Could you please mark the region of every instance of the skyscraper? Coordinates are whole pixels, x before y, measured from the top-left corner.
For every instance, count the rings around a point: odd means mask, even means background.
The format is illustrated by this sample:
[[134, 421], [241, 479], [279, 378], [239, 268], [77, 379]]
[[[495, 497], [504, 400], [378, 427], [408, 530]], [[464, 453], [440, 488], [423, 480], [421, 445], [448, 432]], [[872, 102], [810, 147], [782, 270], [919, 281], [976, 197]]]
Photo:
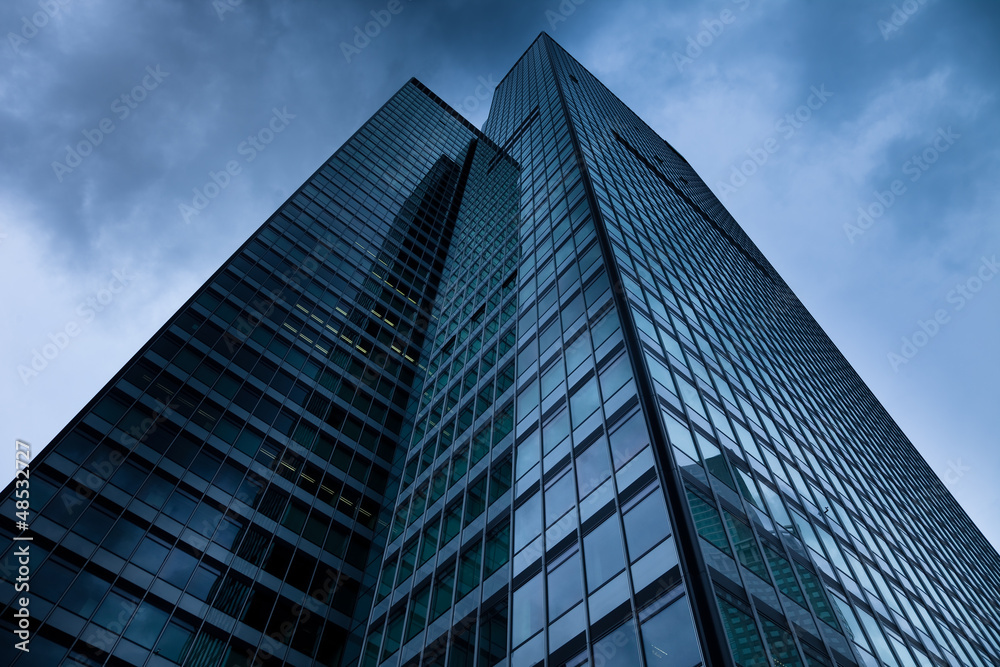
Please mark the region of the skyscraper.
[[[1000, 665], [1000, 559], [790, 290], [684, 159], [548, 36], [541, 35], [500, 83], [482, 132], [412, 79], [278, 210], [39, 455], [30, 478], [30, 592], [14, 592], [23, 543], [5, 539], [3, 628], [14, 630], [23, 595], [30, 597], [31, 654], [10, 650], [16, 664], [482, 666], [943, 666]], [[18, 511], [13, 484], [4, 494], [4, 517]]]

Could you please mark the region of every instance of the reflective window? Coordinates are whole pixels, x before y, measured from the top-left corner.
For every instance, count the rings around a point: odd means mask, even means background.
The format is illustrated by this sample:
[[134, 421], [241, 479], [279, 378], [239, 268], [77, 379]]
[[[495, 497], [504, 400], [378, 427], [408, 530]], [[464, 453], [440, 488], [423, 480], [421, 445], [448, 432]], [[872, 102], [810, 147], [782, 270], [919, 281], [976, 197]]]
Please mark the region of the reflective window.
[[583, 599], [583, 582], [580, 555], [578, 551], [573, 553], [561, 563], [549, 571], [548, 578], [548, 612], [550, 620], [553, 620]]
[[642, 631], [644, 655], [649, 666], [676, 667], [693, 667], [701, 662], [701, 654], [691, 615], [686, 598], [682, 598], [643, 622], [641, 627]]
[[528, 500], [519, 506], [515, 512], [514, 551], [518, 551], [541, 533], [541, 495], [536, 493]]
[[542, 574], [538, 574], [513, 593], [513, 603], [511, 619], [512, 625], [512, 640], [515, 647], [542, 628], [545, 622], [545, 603]]
[[590, 446], [576, 458], [576, 473], [579, 490], [579, 495], [581, 499], [585, 497], [611, 475], [611, 463], [606, 441], [602, 438]]
[[634, 620], [630, 620], [593, 644], [595, 663], [608, 667], [634, 667], [640, 663], [639, 650]]
[[613, 514], [584, 538], [584, 549], [588, 589], [592, 591], [623, 569], [625, 564], [623, 554], [618, 514]]
[[744, 667], [771, 667], [752, 616], [725, 600], [717, 598], [731, 651], [738, 664]]
[[636, 505], [626, 512], [623, 518], [630, 560], [634, 561], [656, 544], [666, 537], [670, 531], [666, 510], [666, 506], [660, 490], [656, 489]]
[[723, 511], [730, 538], [734, 546], [737, 557], [742, 565], [762, 579], [769, 581], [767, 569], [750, 527], [728, 511]]
[[688, 489], [687, 494], [692, 513], [699, 535], [718, 548], [726, 553], [731, 554], [723, 525], [716, 507], [699, 494]]
[[546, 526], [549, 526], [576, 504], [576, 496], [574, 484], [574, 478], [571, 472], [563, 475], [545, 491], [545, 506]]
[[765, 616], [761, 616], [761, 621], [770, 652], [773, 659], [780, 664], [790, 667], [804, 667], [791, 635], [788, 631]]
[[143, 602], [139, 607], [125, 632], [124, 637], [148, 649], [152, 649], [168, 618], [168, 613], [154, 606], [148, 602]]

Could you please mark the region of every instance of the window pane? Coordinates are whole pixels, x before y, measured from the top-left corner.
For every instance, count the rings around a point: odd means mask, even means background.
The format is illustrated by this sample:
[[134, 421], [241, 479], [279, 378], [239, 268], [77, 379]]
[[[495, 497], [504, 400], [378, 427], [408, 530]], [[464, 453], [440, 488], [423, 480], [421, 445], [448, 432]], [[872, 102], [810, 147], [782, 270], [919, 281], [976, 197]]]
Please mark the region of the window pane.
[[756, 626], [752, 617], [724, 600], [717, 598], [730, 647], [736, 662], [744, 667], [769, 667], [768, 660]]
[[164, 564], [159, 576], [173, 585], [183, 589], [187, 581], [197, 564], [196, 558], [178, 549], [172, 551]]
[[192, 638], [192, 632], [172, 622], [167, 625], [167, 626], [162, 636], [157, 645], [156, 654], [161, 657], [175, 662], [180, 663], [186, 652]]
[[583, 423], [583, 421], [599, 407], [600, 403], [600, 394], [596, 377], [592, 377], [570, 397], [570, 409], [572, 417], [573, 426], [575, 427]]
[[630, 560], [634, 561], [669, 534], [669, 526], [664, 499], [658, 488], [624, 515], [624, 525]]
[[542, 628], [545, 621], [545, 607], [543, 594], [542, 577], [541, 573], [533, 578], [514, 593], [513, 597], [512, 620], [513, 626], [512, 637], [514, 646], [519, 644]]
[[611, 475], [611, 463], [607, 445], [605, 439], [601, 438], [576, 458], [576, 472], [580, 498], [585, 498], [592, 490], [596, 488]]
[[457, 591], [457, 599], [461, 599], [479, 585], [480, 578], [481, 551], [482, 547], [480, 543], [476, 543], [462, 554], [459, 572]]
[[796, 580], [790, 563], [782, 556], [765, 545], [765, 552], [776, 582], [780, 591], [803, 607], [807, 607], [805, 598]]
[[639, 412], [630, 418], [627, 422], [612, 433], [610, 437], [610, 445], [614, 460], [616, 469], [620, 467], [648, 444], [650, 440], [643, 413]]
[[710, 503], [699, 495], [688, 489], [687, 493], [692, 514], [695, 521], [697, 530], [700, 536], [727, 554], [731, 554], [722, 523], [715, 505]]
[[630, 620], [617, 629], [594, 644], [595, 663], [604, 667], [634, 667], [640, 664], [639, 651], [634, 620]]
[[730, 537], [734, 545], [738, 559], [745, 567], [765, 581], [769, 580], [766, 568], [750, 527], [727, 511], [724, 514]]
[[452, 595], [454, 583], [455, 567], [450, 567], [437, 576], [434, 587], [432, 620], [438, 618], [450, 608], [452, 601]]
[[550, 526], [576, 504], [576, 497], [572, 474], [567, 473], [548, 488], [545, 493], [545, 506], [546, 526]]
[[541, 495], [537, 493], [515, 511], [515, 539], [515, 553], [522, 548], [541, 533]]
[[125, 632], [125, 637], [146, 648], [152, 648], [155, 641], [167, 620], [168, 613], [159, 609], [144, 601], [139, 608]]
[[64, 597], [63, 605], [72, 611], [86, 618], [92, 614], [108, 589], [111, 585], [90, 572], [83, 571]]
[[133, 563], [150, 572], [155, 573], [163, 563], [166, 556], [169, 550], [165, 545], [151, 537], [147, 536], [136, 551], [132, 559]]
[[701, 663], [701, 655], [686, 598], [682, 598], [646, 621], [642, 625], [643, 647], [648, 665], [667, 667], [690, 667]]
[[618, 514], [614, 514], [584, 538], [588, 590], [592, 591], [623, 569], [625, 564], [623, 556]]
[[803, 667], [803, 664], [789, 632], [762, 615], [761, 621], [772, 657], [777, 663], [789, 667]]
[[821, 582], [817, 576], [800, 564], [796, 563], [797, 569], [811, 603], [814, 611], [819, 618], [839, 632], [840, 628], [833, 611], [828, 601]]
[[577, 603], [582, 600], [583, 592], [580, 553], [576, 552], [548, 574], [548, 597], [549, 617], [552, 621]]
[[485, 577], [489, 577], [509, 561], [510, 534], [509, 524], [504, 524], [500, 528], [494, 529], [487, 539], [486, 545], [485, 566]]
[[426, 619], [430, 594], [430, 587], [424, 587], [422, 590], [414, 594], [412, 600], [406, 640], [408, 641], [414, 637], [423, 629]]

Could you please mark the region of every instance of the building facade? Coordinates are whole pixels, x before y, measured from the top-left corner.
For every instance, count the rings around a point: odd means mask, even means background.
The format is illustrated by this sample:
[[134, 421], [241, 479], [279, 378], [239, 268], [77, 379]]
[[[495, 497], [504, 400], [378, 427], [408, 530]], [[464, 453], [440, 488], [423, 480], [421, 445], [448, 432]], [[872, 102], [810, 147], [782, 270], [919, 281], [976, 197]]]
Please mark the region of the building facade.
[[[412, 79], [288, 200], [43, 451], [31, 468], [31, 655], [11, 652], [13, 664], [118, 665], [361, 665], [365, 667], [612, 666], [986, 667], [1000, 663], [1000, 559], [792, 292], [683, 158], [547, 35], [542, 34], [498, 85], [487, 124], [479, 131]], [[3, 628], [14, 630], [16, 559], [12, 528], [5, 525]], [[16, 513], [13, 484], [3, 495], [5, 517]]]

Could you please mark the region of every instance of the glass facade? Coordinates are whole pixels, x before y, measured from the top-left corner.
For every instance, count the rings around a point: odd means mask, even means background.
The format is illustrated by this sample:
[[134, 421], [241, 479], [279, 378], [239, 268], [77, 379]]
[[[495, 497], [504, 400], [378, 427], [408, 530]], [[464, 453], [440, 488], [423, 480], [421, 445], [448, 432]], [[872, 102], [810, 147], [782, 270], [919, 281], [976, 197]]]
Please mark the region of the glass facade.
[[[347, 664], [360, 649], [359, 627], [367, 620], [398, 486], [399, 470], [428, 364], [425, 348], [438, 334], [441, 295], [454, 295], [468, 271], [494, 270], [480, 278], [495, 294], [510, 297], [515, 260], [487, 257], [459, 268], [448, 256], [483, 244], [515, 211], [517, 166], [478, 131], [414, 80], [408, 83], [327, 162], [225, 264], [34, 461], [30, 475], [31, 610], [34, 633], [30, 654], [9, 653], [12, 664], [79, 665], [321, 665]], [[11, 524], [3, 523], [3, 628], [11, 631], [16, 567]], [[505, 350], [494, 335], [514, 313], [490, 300], [477, 330], [500, 360]], [[16, 503], [12, 488], [6, 491], [2, 508], [13, 518]], [[477, 416], [494, 411], [482, 388]], [[479, 386], [503, 372], [483, 367]], [[459, 313], [442, 330], [470, 319]]]
[[[544, 33], [500, 83], [482, 132], [412, 79], [283, 205], [36, 459], [31, 470], [32, 654], [12, 654], [12, 664], [117, 665], [361, 665], [365, 667], [612, 666], [986, 667], [1000, 663], [1000, 559], [794, 295], [682, 157]], [[4, 522], [2, 628], [12, 632], [17, 564], [11, 522]], [[3, 494], [4, 517], [16, 513], [13, 484]]]
[[[689, 663], [643, 655], [646, 664], [797, 665], [980, 666], [1000, 664], [1000, 559], [801, 304], [683, 158], [552, 40], [543, 35], [500, 85], [486, 130], [500, 140], [526, 111], [519, 99], [538, 100], [543, 94], [530, 73], [536, 67], [553, 80], [572, 139], [569, 162], [582, 170], [622, 333], [638, 406], [645, 416], [623, 442], [629, 453], [643, 448], [650, 436], [657, 475], [648, 485], [663, 488], [680, 554], [680, 576], [694, 608], [703, 657], [694, 652]], [[550, 361], [543, 338], [547, 315], [519, 312], [519, 349], [537, 335], [541, 357], [536, 370], [519, 366], [518, 391], [534, 391], [534, 375], [544, 378]], [[616, 510], [624, 515], [624, 544], [616, 526], [593, 540], [611, 553], [629, 546], [630, 502], [616, 474]], [[630, 637], [637, 626], [648, 643], [637, 580], [642, 571], [629, 564], [634, 609], [619, 626]], [[613, 469], [619, 457], [599, 353], [597, 370]], [[604, 577], [603, 555], [595, 555], [602, 574], [592, 577], [587, 533], [591, 530], [580, 512], [586, 587]], [[589, 636], [595, 666], [603, 661], [592, 603]], [[650, 538], [670, 529], [661, 511], [659, 521], [643, 518], [643, 534]], [[539, 414], [517, 411], [518, 434], [529, 432]], [[652, 638], [684, 649], [685, 632], [673, 631]], [[521, 220], [523, 230], [540, 209], [537, 189]], [[574, 389], [586, 386], [585, 373], [568, 382], [570, 409], [574, 407]], [[543, 258], [549, 247], [536, 242], [534, 256]], [[511, 148], [527, 174], [530, 161]], [[644, 664], [631, 655], [624, 664]], [[548, 651], [554, 650], [550, 624]]]

